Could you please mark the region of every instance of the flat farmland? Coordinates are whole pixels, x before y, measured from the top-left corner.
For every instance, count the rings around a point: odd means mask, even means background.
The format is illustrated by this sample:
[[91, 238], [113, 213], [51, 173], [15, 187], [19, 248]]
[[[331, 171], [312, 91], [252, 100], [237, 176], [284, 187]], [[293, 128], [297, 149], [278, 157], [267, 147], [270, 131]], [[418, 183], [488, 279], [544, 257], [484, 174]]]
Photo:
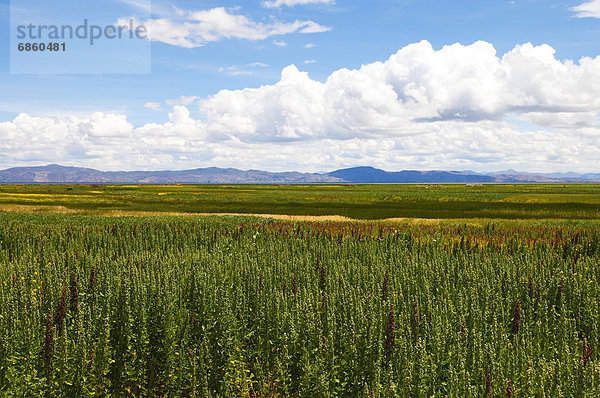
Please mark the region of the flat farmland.
[[600, 390], [600, 224], [597, 220], [599, 186], [387, 186], [34, 186], [0, 186], [0, 395], [35, 397], [373, 397], [597, 397]]
[[264, 185], [183, 185], [179, 186], [131, 185], [1, 185], [0, 190], [0, 211], [17, 212], [67, 213], [89, 215], [142, 215], [146, 213], [183, 214], [262, 214], [308, 216], [338, 216], [361, 220], [377, 220], [397, 218], [450, 219], [596, 220], [600, 219], [600, 185], [492, 185], [476, 186], [454, 185]]

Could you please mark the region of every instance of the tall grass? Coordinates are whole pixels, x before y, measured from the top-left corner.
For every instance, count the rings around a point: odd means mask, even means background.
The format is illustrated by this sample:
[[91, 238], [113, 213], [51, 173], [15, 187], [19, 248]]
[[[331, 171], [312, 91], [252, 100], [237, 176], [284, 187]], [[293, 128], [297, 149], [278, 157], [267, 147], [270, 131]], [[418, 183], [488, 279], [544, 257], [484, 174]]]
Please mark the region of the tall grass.
[[288, 396], [308, 397], [467, 396], [597, 396], [600, 387], [599, 253], [599, 233], [595, 228], [578, 226], [458, 226], [354, 224], [303, 224], [129, 219], [125, 221], [98, 219], [88, 222], [66, 217], [59, 223], [39, 224], [17, 216], [0, 220], [0, 396], [144, 396], [255, 397]]

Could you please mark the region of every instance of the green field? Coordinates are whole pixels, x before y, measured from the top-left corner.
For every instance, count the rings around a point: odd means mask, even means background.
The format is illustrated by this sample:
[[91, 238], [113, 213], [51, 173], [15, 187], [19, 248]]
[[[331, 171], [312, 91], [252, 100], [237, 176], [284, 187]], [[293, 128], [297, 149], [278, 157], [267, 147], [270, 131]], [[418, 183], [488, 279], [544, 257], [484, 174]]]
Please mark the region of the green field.
[[547, 219], [600, 220], [600, 185], [489, 185], [470, 187], [463, 185], [430, 186], [426, 185], [365, 185], [351, 186], [293, 185], [277, 186], [273, 185], [201, 186], [101, 186], [77, 185], [73, 186], [55, 185], [0, 185], [0, 210], [10, 210], [16, 206], [44, 206], [59, 207], [83, 214], [109, 214], [116, 212], [156, 212], [211, 213], [311, 215], [316, 216], [335, 215], [358, 219], [413, 218], [440, 219], [468, 219], [475, 218], [498, 219]]
[[[0, 396], [37, 397], [599, 397], [600, 385], [600, 259], [599, 186], [379, 186], [170, 186], [0, 186]], [[417, 217], [431, 220], [336, 222], [291, 222], [251, 217], [173, 216], [166, 213], [209, 213], [343, 215], [358, 219]], [[166, 215], [113, 217], [124, 212]]]

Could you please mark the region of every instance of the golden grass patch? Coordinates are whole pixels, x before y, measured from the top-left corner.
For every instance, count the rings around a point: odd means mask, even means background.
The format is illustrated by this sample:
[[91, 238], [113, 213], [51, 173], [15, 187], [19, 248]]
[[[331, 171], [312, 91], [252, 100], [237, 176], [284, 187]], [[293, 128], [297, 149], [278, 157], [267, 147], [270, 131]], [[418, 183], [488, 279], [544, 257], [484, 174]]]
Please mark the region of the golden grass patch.
[[82, 214], [76, 210], [70, 209], [64, 206], [56, 206], [34, 205], [20, 205], [4, 204], [0, 204], [0, 211], [8, 213], [23, 213], [56, 214]]

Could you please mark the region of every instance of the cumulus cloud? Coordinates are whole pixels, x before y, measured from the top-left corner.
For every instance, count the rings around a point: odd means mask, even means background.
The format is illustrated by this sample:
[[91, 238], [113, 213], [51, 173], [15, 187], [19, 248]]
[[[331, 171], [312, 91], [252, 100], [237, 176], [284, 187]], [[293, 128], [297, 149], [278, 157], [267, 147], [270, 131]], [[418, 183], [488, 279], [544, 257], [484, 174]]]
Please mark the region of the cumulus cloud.
[[510, 168], [535, 171], [598, 171], [597, 160], [600, 155], [600, 58], [583, 58], [577, 62], [557, 60], [552, 47], [523, 44], [499, 57], [491, 43], [479, 42], [467, 46], [456, 44], [437, 50], [425, 41], [404, 47], [386, 61], [372, 63], [355, 70], [343, 69], [334, 72], [324, 81], [315, 80], [295, 66], [286, 66], [276, 84], [241, 90], [223, 90], [212, 96], [191, 101], [202, 115], [199, 120], [192, 118], [182, 99], [174, 106], [167, 123], [134, 127], [124, 115], [97, 113], [88, 117], [38, 118], [22, 114], [12, 121], [0, 124], [0, 164], [12, 165], [31, 160], [74, 163], [103, 168], [179, 168], [209, 166], [311, 171], [367, 164], [393, 170], [409, 168], [432, 169], [471, 169], [483, 171]]
[[565, 121], [565, 115], [578, 115], [575, 127], [592, 126], [598, 119], [594, 116], [600, 109], [600, 58], [582, 58], [578, 64], [568, 61], [562, 62], [554, 57], [554, 50], [546, 45], [536, 47], [530, 44], [519, 45], [502, 57], [498, 57], [493, 45], [481, 41], [468, 46], [458, 44], [444, 47], [436, 52], [428, 42], [424, 41], [403, 48], [386, 61], [365, 65], [357, 70], [343, 69], [333, 72], [325, 82], [315, 81], [294, 66], [285, 67], [277, 84], [258, 88], [233, 91], [224, 90], [200, 102], [201, 111], [207, 115], [207, 124], [210, 129], [221, 131], [235, 131], [241, 140], [298, 140], [328, 138], [346, 139], [356, 137], [411, 135], [429, 129], [429, 123], [440, 121], [474, 122], [490, 120], [501, 121], [509, 114], [517, 114], [526, 118], [538, 114], [547, 115], [546, 121], [536, 119], [543, 127], [550, 126], [554, 117]]
[[335, 0], [270, 0], [268, 1], [263, 1], [262, 4], [264, 7], [271, 8], [275, 8], [279, 7], [284, 6], [292, 7], [297, 5], [320, 4], [333, 4]]
[[576, 13], [575, 17], [582, 18], [590, 17], [595, 18], [600, 18], [600, 0], [592, 0], [571, 8], [572, 11]]
[[158, 18], [139, 21], [134, 18], [122, 18], [117, 21], [117, 25], [127, 27], [132, 19], [135, 26], [144, 25], [151, 40], [158, 41], [175, 46], [190, 48], [200, 47], [212, 42], [229, 39], [263, 40], [270, 37], [295, 33], [305, 34], [326, 32], [332, 29], [310, 20], [305, 21], [297, 20], [293, 22], [272, 21], [268, 23], [257, 22], [244, 15], [235, 13], [223, 7], [212, 8], [212, 9], [195, 11], [177, 10], [178, 15], [174, 18]]
[[509, 123], [489, 121], [473, 123], [459, 123], [455, 121], [433, 122], [427, 130], [415, 135], [365, 138], [358, 137], [341, 140], [333, 138], [300, 142], [244, 142], [234, 134], [221, 135], [208, 131], [205, 124], [190, 117], [189, 109], [178, 105], [169, 114], [169, 122], [162, 124], [148, 124], [135, 128], [121, 115], [95, 114], [87, 118], [36, 118], [22, 114], [10, 122], [0, 123], [0, 131], [3, 138], [0, 142], [0, 166], [5, 167], [35, 163], [57, 163], [92, 167], [104, 170], [143, 169], [180, 169], [210, 166], [265, 169], [275, 171], [292, 170], [308, 171], [325, 170], [360, 165], [372, 165], [390, 170], [410, 168], [431, 169], [472, 169], [486, 171], [509, 168], [537, 171], [599, 171], [594, 168], [600, 155], [600, 129], [585, 129], [573, 131], [520, 131]]

